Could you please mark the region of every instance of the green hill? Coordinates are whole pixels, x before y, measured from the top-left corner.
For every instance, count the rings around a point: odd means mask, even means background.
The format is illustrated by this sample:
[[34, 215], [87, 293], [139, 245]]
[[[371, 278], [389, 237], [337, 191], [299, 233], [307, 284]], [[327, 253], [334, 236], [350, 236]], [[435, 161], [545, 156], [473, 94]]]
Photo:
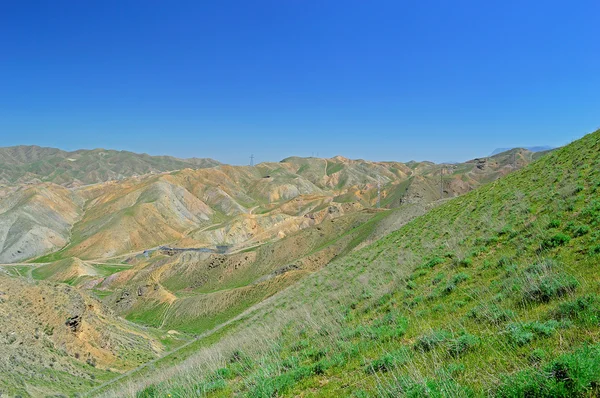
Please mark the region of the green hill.
[[547, 155], [523, 169], [441, 205], [367, 247], [344, 256], [255, 307], [202, 342], [195, 354], [174, 354], [154, 364], [157, 371], [147, 368], [105, 388], [105, 396], [123, 396], [123, 391], [134, 391], [137, 397], [242, 396], [258, 397], [281, 396], [491, 396], [516, 397], [598, 396], [600, 387], [600, 236], [600, 130]]

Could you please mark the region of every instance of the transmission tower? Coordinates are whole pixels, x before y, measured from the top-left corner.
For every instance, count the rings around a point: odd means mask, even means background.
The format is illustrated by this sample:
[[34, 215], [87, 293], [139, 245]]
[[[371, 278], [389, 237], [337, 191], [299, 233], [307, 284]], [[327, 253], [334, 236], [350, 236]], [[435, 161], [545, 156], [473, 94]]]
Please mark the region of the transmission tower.
[[254, 156], [255, 155], [251, 154], [250, 159], [250, 166], [254, 166]]

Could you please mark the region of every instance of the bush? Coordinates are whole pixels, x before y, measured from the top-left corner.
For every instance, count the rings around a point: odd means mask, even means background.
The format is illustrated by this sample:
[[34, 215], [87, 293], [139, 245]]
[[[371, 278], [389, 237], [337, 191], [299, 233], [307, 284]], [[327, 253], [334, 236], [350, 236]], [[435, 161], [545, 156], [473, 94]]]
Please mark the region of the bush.
[[150, 385], [136, 394], [136, 398], [151, 398], [160, 397], [161, 395], [155, 385]]
[[434, 378], [428, 378], [417, 381], [405, 376], [398, 377], [394, 382], [394, 385], [388, 386], [384, 389], [379, 388], [376, 395], [377, 396], [388, 398], [395, 398], [400, 396], [408, 398], [420, 398], [424, 397], [433, 398], [458, 397], [472, 397], [475, 395], [472, 390], [458, 383], [449, 375], [444, 374]]
[[549, 238], [543, 240], [542, 244], [541, 245], [542, 249], [547, 249], [554, 248], [565, 245], [566, 244], [571, 241], [571, 237], [563, 233], [558, 233]]
[[406, 362], [408, 359], [408, 355], [409, 355], [405, 349], [400, 350], [396, 351], [382, 355], [381, 357], [373, 361], [368, 365], [366, 366], [365, 371], [368, 373], [383, 372], [387, 372], [393, 369], [393, 367]]
[[486, 306], [481, 305], [471, 309], [467, 315], [469, 317], [476, 320], [480, 321], [484, 321], [491, 324], [498, 325], [511, 319], [515, 317], [515, 315], [513, 311], [501, 308], [496, 305], [492, 305]]
[[524, 326], [530, 330], [538, 336], [547, 337], [551, 336], [560, 325], [558, 321], [552, 319], [545, 322], [541, 322], [537, 321], [529, 323]]
[[509, 341], [512, 344], [518, 346], [522, 346], [531, 342], [534, 338], [534, 334], [521, 326], [522, 325], [510, 324], [507, 329]]
[[539, 349], [534, 349], [531, 353], [529, 357], [530, 362], [535, 364], [539, 363], [547, 357], [547, 353], [542, 349], [537, 348]]
[[551, 261], [539, 262], [528, 267], [522, 272], [505, 282], [505, 289], [508, 294], [512, 294], [520, 292], [523, 302], [547, 302], [555, 298], [561, 297], [575, 290], [578, 285], [577, 280], [573, 277], [558, 270], [555, 263]]
[[498, 260], [497, 265], [500, 268], [504, 268], [513, 264], [511, 260], [509, 257], [503, 256]]
[[536, 337], [548, 337], [552, 335], [561, 324], [557, 321], [553, 319], [545, 322], [536, 321], [528, 323], [512, 324], [508, 325], [507, 330], [510, 342], [515, 345], [520, 346], [527, 344], [532, 341]]
[[580, 237], [590, 232], [591, 230], [589, 226], [585, 225], [581, 225], [574, 228], [572, 233], [574, 237]]
[[517, 236], [519, 234], [509, 225], [507, 225], [503, 227], [498, 233], [499, 236], [507, 235], [509, 238], [513, 238]]
[[436, 274], [432, 280], [431, 284], [435, 285], [444, 280], [446, 276], [444, 273], [440, 272], [441, 273]]
[[557, 309], [553, 312], [553, 316], [563, 319], [569, 319], [586, 326], [596, 326], [600, 324], [600, 299], [597, 295], [590, 295], [584, 296], [573, 300], [564, 302], [558, 305]]
[[479, 343], [479, 339], [475, 336], [474, 336], [467, 333], [455, 339], [449, 341], [449, 345], [448, 350], [449, 354], [454, 357], [458, 357], [467, 351], [471, 349]]
[[455, 284], [458, 284], [465, 281], [469, 279], [469, 275], [463, 272], [457, 274], [452, 278], [452, 282]]
[[449, 282], [441, 291], [441, 295], [444, 296], [449, 294], [453, 292], [456, 288], [456, 284], [452, 282]]
[[569, 397], [598, 396], [600, 392], [600, 345], [584, 347], [572, 353], [561, 356], [545, 366], [543, 370], [535, 369], [525, 370], [513, 375], [503, 377], [501, 384], [496, 391], [496, 397], [540, 397], [544, 398], [557, 397]]
[[228, 379], [233, 377], [234, 375], [232, 371], [230, 369], [226, 368], [218, 368], [216, 372], [217, 376], [222, 378], [224, 379]]
[[438, 330], [422, 336], [418, 338], [414, 345], [414, 349], [426, 352], [431, 350], [448, 339], [450, 335], [447, 331], [443, 330]]
[[548, 228], [556, 228], [560, 227], [560, 221], [555, 219], [551, 221], [550, 221], [547, 227]]
[[574, 291], [578, 285], [577, 281], [573, 276], [562, 274], [556, 275], [545, 275], [538, 279], [530, 280], [531, 283], [524, 285], [522, 297], [524, 301], [533, 302], [548, 302], [552, 299], [564, 296], [565, 295]]
[[442, 258], [438, 257], [435, 257], [433, 258], [423, 265], [424, 268], [432, 268], [439, 264], [443, 263], [444, 260]]

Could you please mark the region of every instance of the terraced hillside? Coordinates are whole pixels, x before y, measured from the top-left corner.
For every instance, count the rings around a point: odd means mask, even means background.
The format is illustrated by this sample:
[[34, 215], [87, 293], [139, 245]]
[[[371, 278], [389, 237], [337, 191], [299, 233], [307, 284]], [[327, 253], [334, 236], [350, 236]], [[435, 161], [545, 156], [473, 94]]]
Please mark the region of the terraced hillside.
[[534, 164], [437, 207], [367, 247], [341, 257], [249, 311], [196, 346], [196, 354], [177, 353], [95, 392], [104, 396], [123, 396], [124, 390], [137, 397], [242, 396], [480, 396], [521, 397], [598, 396], [600, 381], [600, 278], [597, 268], [600, 260], [600, 130], [543, 157]]

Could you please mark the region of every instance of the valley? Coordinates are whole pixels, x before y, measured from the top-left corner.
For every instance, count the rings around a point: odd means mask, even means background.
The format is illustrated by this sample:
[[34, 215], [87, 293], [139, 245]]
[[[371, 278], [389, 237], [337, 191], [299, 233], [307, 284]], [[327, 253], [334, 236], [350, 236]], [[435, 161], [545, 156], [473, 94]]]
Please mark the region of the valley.
[[[382, 238], [454, 199], [510, 174], [546, 155], [517, 148], [504, 153], [459, 164], [438, 165], [430, 162], [372, 162], [342, 158], [287, 158], [278, 163], [262, 163], [252, 167], [221, 165], [148, 174], [78, 186], [43, 182], [7, 185], [7, 193], [0, 201], [0, 251], [2, 278], [21, 281], [17, 292], [23, 295], [34, 286], [43, 286], [48, 293], [66, 288], [87, 300], [90, 311], [70, 310], [58, 313], [41, 302], [36, 305], [46, 309], [23, 324], [20, 335], [34, 335], [42, 328], [62, 328], [74, 343], [45, 334], [40, 362], [58, 360], [72, 365], [61, 372], [64, 380], [52, 388], [52, 382], [25, 382], [5, 367], [3, 388], [18, 394], [41, 396], [53, 392], [84, 392], [93, 387], [100, 392], [112, 386], [111, 379], [127, 381], [159, 366], [171, 366], [193, 358], [211, 340], [235, 333], [272, 303], [338, 263], [381, 242]], [[125, 336], [144, 332], [148, 348], [136, 347], [136, 357], [91, 349], [108, 345], [96, 317], [109, 320]], [[89, 329], [83, 334], [77, 327], [69, 333], [68, 319], [76, 318]], [[12, 317], [18, 316], [14, 298], [9, 301]], [[48, 311], [56, 316], [51, 324], [42, 315]], [[72, 380], [90, 380], [78, 385]], [[58, 358], [52, 347], [60, 347]], [[118, 354], [119, 362], [109, 356]]]

